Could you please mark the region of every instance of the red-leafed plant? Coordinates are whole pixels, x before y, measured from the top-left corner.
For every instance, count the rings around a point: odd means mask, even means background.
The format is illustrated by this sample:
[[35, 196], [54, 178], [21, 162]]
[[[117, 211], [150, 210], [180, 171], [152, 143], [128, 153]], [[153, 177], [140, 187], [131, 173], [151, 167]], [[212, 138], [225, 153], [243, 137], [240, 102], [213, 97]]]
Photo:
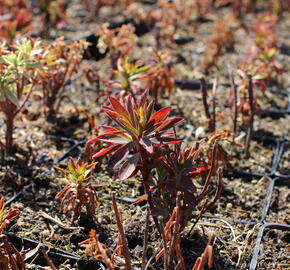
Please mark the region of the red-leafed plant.
[[105, 133], [87, 142], [92, 143], [96, 141], [101, 141], [110, 145], [93, 156], [97, 158], [110, 153], [114, 153], [110, 159], [109, 163], [109, 167], [113, 169], [119, 167], [114, 177], [123, 180], [134, 175], [139, 171], [141, 171], [145, 185], [151, 184], [148, 178], [148, 172], [150, 164], [150, 158], [154, 156], [157, 149], [166, 144], [181, 142], [175, 138], [173, 133], [169, 133], [170, 129], [183, 122], [183, 119], [179, 117], [166, 119], [172, 109], [170, 107], [164, 108], [154, 113], [154, 101], [148, 102], [147, 91], [141, 97], [139, 101], [135, 101], [131, 95], [126, 96], [120, 101], [112, 97], [110, 99], [111, 106], [103, 106], [104, 111], [112, 121], [116, 124], [117, 128], [104, 126]]
[[[183, 122], [183, 118], [177, 117], [167, 119], [171, 109], [170, 107], [164, 108], [154, 113], [154, 101], [148, 101], [148, 95], [146, 91], [141, 97], [139, 101], [134, 100], [130, 94], [119, 101], [111, 96], [110, 100], [111, 106], [103, 106], [103, 110], [107, 115], [116, 125], [116, 127], [103, 126], [105, 133], [98, 136], [87, 143], [102, 141], [109, 146], [95, 154], [93, 158], [98, 158], [108, 154], [112, 154], [109, 161], [109, 169], [116, 169], [115, 178], [122, 180], [137, 174], [140, 171], [144, 188], [147, 194], [150, 193], [149, 185], [153, 184], [153, 180], [150, 174], [155, 167], [162, 147], [167, 144], [171, 144], [180, 143], [180, 140], [175, 138], [174, 133], [170, 132], [175, 126]], [[154, 206], [150, 195], [148, 198], [150, 206], [153, 210]]]
[[[220, 161], [226, 164], [226, 155], [218, 141], [232, 136], [227, 132], [216, 132], [209, 138], [198, 143], [196, 147], [188, 148], [180, 147], [181, 140], [176, 137], [175, 126], [182, 123], [183, 119], [179, 117], [167, 118], [171, 110], [170, 106], [153, 113], [154, 101], [149, 101], [145, 92], [137, 102], [129, 95], [119, 100], [111, 96], [110, 100], [111, 106], [103, 106], [103, 110], [116, 126], [103, 126], [104, 133], [87, 142], [90, 143], [102, 141], [108, 147], [96, 153], [93, 157], [99, 158], [110, 154], [108, 166], [110, 170], [115, 170], [115, 178], [123, 180], [133, 176], [140, 172], [142, 176], [141, 180], [147, 194], [137, 201], [147, 198], [156, 224], [158, 215], [162, 215], [166, 221], [174, 208], [177, 192], [181, 192], [182, 200], [182, 225], [185, 226], [190, 217], [201, 213], [194, 211], [199, 204], [204, 201], [202, 213], [211, 207], [220, 196], [222, 176], [218, 169], [221, 165]], [[197, 192], [193, 179], [201, 179], [204, 184], [203, 189]], [[207, 198], [208, 192], [215, 186], [216, 191], [213, 199]], [[216, 184], [211, 180], [215, 177], [219, 178]], [[174, 150], [169, 146], [174, 145]]]

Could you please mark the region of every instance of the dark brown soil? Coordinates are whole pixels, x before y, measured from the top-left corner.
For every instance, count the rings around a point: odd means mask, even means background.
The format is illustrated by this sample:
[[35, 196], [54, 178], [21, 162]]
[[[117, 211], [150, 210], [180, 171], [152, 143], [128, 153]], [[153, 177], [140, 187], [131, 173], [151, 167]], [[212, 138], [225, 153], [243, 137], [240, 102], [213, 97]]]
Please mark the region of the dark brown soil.
[[290, 235], [289, 231], [283, 231], [272, 229], [265, 229], [261, 246], [260, 254], [257, 269], [289, 269], [289, 261], [290, 253], [289, 249]]
[[287, 185], [279, 184], [279, 180], [277, 180], [275, 185], [272, 197], [267, 220], [271, 222], [286, 224], [290, 225], [290, 218], [289, 220], [290, 215], [290, 211], [289, 207], [290, 201], [290, 196], [289, 185]]

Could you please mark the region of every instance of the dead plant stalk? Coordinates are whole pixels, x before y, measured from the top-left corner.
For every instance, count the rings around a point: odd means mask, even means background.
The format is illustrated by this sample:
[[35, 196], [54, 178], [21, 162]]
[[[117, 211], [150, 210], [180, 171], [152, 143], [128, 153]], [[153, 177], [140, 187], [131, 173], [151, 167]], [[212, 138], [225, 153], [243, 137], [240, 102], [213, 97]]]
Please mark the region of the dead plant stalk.
[[248, 129], [247, 134], [245, 146], [245, 157], [248, 158], [249, 158], [250, 153], [249, 150], [253, 132], [254, 114], [254, 109], [255, 111], [254, 104], [254, 98], [253, 89], [252, 76], [250, 75], [248, 75], [248, 92], [249, 100], [250, 112], [250, 116], [248, 125]]
[[119, 233], [122, 240], [122, 249], [125, 260], [126, 268], [126, 270], [133, 270], [132, 266], [129, 252], [128, 247], [127, 241], [125, 235], [123, 226], [119, 210], [118, 209], [116, 201], [115, 196], [116, 195], [112, 194], [112, 199], [113, 209], [115, 213], [116, 220]]

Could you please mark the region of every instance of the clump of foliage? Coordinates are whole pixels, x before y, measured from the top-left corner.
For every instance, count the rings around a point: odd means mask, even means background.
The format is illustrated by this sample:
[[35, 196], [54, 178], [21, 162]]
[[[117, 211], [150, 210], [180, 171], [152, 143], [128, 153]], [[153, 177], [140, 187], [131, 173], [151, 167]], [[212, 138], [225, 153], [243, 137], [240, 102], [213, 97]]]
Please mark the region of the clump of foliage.
[[146, 71], [150, 70], [152, 66], [143, 66], [141, 62], [137, 61], [132, 64], [127, 57], [125, 58], [119, 58], [117, 62], [117, 70], [113, 70], [113, 72], [116, 77], [117, 78], [111, 81], [110, 80], [107, 90], [117, 90], [117, 93], [122, 94], [122, 93], [127, 94], [132, 94], [133, 96], [136, 94], [142, 94], [142, 85], [141, 81], [145, 79]]
[[32, 16], [31, 12], [29, 9], [27, 1], [16, 1], [2, 0], [0, 3], [1, 6], [0, 11], [1, 18], [0, 25], [0, 40], [5, 40], [8, 44], [12, 44], [15, 39], [22, 38], [30, 33], [33, 27], [31, 22]]
[[37, 3], [39, 9], [41, 14], [42, 24], [42, 33], [47, 36], [48, 36], [49, 32], [49, 29], [54, 28], [59, 29], [64, 26], [67, 17], [66, 12], [67, 6], [68, 8], [69, 1], [65, 0], [38, 0]]
[[[104, 133], [89, 141], [88, 143], [102, 142], [108, 146], [96, 153], [93, 157], [96, 158], [111, 154], [108, 165], [109, 170], [114, 170], [116, 179], [123, 180], [136, 175], [140, 172], [142, 181], [148, 202], [156, 224], [158, 215], [162, 215], [166, 221], [174, 207], [174, 203], [178, 192], [182, 193], [182, 214], [184, 225], [192, 214], [197, 205], [203, 201], [208, 193], [208, 189], [211, 188], [210, 182], [213, 177], [218, 176], [218, 182], [216, 186], [216, 193], [212, 201], [208, 200], [204, 205], [204, 211], [210, 208], [219, 197], [221, 185], [221, 174], [217, 171], [221, 161], [225, 161], [226, 158], [224, 152], [218, 142], [221, 138], [226, 138], [231, 135], [227, 133], [214, 133], [207, 141], [199, 142], [196, 147], [187, 149], [178, 145], [183, 141], [176, 137], [175, 127], [184, 122], [181, 117], [168, 118], [171, 108], [167, 107], [154, 112], [154, 102], [148, 99], [148, 95], [146, 91], [139, 100], [135, 100], [131, 95], [124, 96], [118, 99], [110, 97], [111, 106], [103, 105], [103, 110], [115, 125], [113, 126], [103, 126]], [[193, 180], [200, 177], [205, 183], [202, 191], [198, 194]], [[172, 149], [169, 145], [175, 145]]]
[[42, 97], [46, 115], [49, 117], [55, 116], [59, 111], [62, 102], [65, 98], [69, 99], [69, 96], [65, 95], [65, 86], [69, 83], [71, 79], [73, 74], [77, 72], [79, 67], [82, 60], [83, 52], [86, 46], [86, 43], [82, 41], [78, 41], [68, 44], [64, 42], [63, 38], [59, 38], [54, 42], [49, 45], [44, 51], [41, 61], [43, 68], [39, 74], [38, 80], [40, 85], [42, 89], [43, 97]]
[[136, 44], [137, 37], [135, 34], [135, 30], [134, 26], [130, 25], [122, 25], [121, 27], [113, 29], [109, 29], [109, 24], [105, 24], [100, 27], [100, 30], [96, 34], [100, 37], [97, 46], [100, 52], [105, 53], [108, 49], [110, 54], [111, 65], [113, 69], [117, 69], [117, 60], [121, 57], [127, 56], [132, 51]]
[[60, 199], [61, 197], [60, 211], [65, 214], [71, 211], [72, 222], [76, 221], [80, 214], [83, 208], [85, 208], [87, 216], [93, 220], [95, 219], [95, 214], [96, 208], [100, 203], [95, 188], [102, 187], [105, 185], [101, 185], [88, 183], [88, 181], [92, 176], [92, 171], [96, 164], [97, 163], [91, 163], [91, 164], [83, 162], [79, 159], [75, 161], [72, 157], [67, 165], [67, 169], [58, 168], [59, 171], [63, 173], [65, 181], [69, 183], [60, 191], [56, 194], [55, 198]]
[[20, 212], [18, 208], [16, 207], [11, 207], [8, 212], [9, 213], [5, 214], [4, 207], [4, 201], [1, 197], [0, 202], [0, 238], [1, 242], [0, 247], [0, 268], [4, 270], [24, 270], [26, 269], [23, 257], [22, 256], [18, 250], [9, 242], [7, 237], [3, 232], [3, 231], [11, 221], [15, 219], [19, 216]]
[[217, 62], [219, 57], [225, 52], [228, 51], [233, 50], [235, 40], [235, 36], [233, 30], [229, 21], [229, 19], [219, 19], [215, 24], [212, 32], [212, 36], [210, 38], [207, 42], [207, 46], [203, 57], [202, 64], [202, 69], [205, 73], [209, 72], [211, 68], [215, 66]]
[[13, 49], [7, 49], [4, 43], [1, 44], [0, 51], [0, 110], [5, 116], [6, 131], [5, 142], [0, 142], [1, 147], [4, 148], [7, 154], [11, 153], [13, 142], [13, 138], [14, 120], [17, 115], [22, 109], [27, 101], [33, 89], [37, 83], [36, 78], [38, 75], [39, 69], [41, 66], [37, 55], [42, 52], [40, 41], [36, 40], [28, 39], [16, 43]]
[[154, 57], [152, 67], [147, 73], [146, 80], [145, 89], [149, 89], [150, 95], [157, 101], [158, 97], [166, 96], [170, 95], [173, 91], [175, 87], [175, 83], [174, 76], [175, 71], [173, 63], [174, 57], [172, 53], [168, 50], [164, 51], [160, 51], [154, 50]]

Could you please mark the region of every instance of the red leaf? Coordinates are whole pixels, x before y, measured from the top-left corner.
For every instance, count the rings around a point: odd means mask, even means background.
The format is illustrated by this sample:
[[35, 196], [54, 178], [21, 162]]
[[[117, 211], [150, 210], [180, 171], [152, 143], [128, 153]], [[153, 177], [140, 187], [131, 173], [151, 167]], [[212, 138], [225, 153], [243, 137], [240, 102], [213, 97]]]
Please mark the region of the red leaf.
[[124, 180], [128, 178], [133, 174], [136, 169], [140, 158], [140, 154], [138, 152], [131, 157], [127, 159], [121, 167], [119, 171], [118, 172], [118, 179], [120, 180]]
[[254, 83], [258, 84], [261, 88], [262, 91], [265, 91], [267, 89], [267, 85], [263, 82], [260, 80], [253, 80]]
[[118, 120], [116, 119], [120, 118], [120, 116], [117, 112], [106, 109], [104, 111], [108, 116], [114, 120]]
[[202, 165], [202, 166], [197, 167], [195, 168], [196, 170], [189, 173], [191, 175], [196, 175], [201, 173], [207, 171], [207, 168], [206, 167]]
[[148, 194], [145, 194], [139, 198], [132, 203], [132, 204], [136, 204], [145, 200], [147, 200], [148, 196]]
[[156, 132], [163, 132], [171, 128], [172, 128], [178, 124], [182, 123], [184, 120], [184, 119], [180, 117], [175, 117], [177, 118], [172, 118], [165, 121], [156, 129]]
[[117, 132], [118, 130], [112, 127], [108, 126], [101, 126], [101, 128], [108, 132]]
[[112, 152], [116, 150], [121, 146], [119, 145], [113, 145], [109, 147], [100, 151], [93, 155], [93, 158], [97, 158], [103, 156]]
[[130, 142], [131, 140], [127, 137], [120, 135], [109, 133], [105, 133], [107, 134], [103, 134], [97, 137], [99, 140], [110, 143], [119, 144], [126, 144]]
[[171, 107], [165, 107], [167, 108], [163, 108], [153, 114], [150, 118], [148, 123], [146, 127], [146, 129], [151, 127], [151, 126], [155, 125], [166, 118], [170, 112], [171, 111]]
[[92, 139], [91, 139], [87, 141], [87, 144], [94, 143], [92, 142], [100, 141], [97, 137]]
[[124, 117], [128, 119], [130, 118], [128, 111], [124, 108], [118, 100], [112, 97], [110, 97], [110, 101], [112, 105], [116, 112], [123, 116]]

